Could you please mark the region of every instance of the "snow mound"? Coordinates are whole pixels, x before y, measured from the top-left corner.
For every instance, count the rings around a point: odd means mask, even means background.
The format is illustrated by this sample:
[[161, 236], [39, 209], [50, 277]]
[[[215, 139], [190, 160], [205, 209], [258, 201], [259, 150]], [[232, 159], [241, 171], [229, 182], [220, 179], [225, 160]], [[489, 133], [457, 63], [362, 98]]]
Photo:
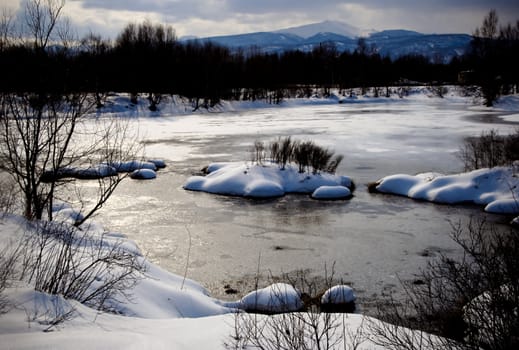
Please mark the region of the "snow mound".
[[339, 186], [348, 187], [352, 186], [351, 179], [345, 176], [340, 176], [326, 173], [318, 174], [299, 173], [297, 169], [291, 166], [281, 169], [275, 164], [259, 165], [248, 165], [244, 163], [236, 162], [232, 163], [216, 163], [210, 164], [207, 168], [208, 175], [204, 176], [194, 176], [189, 178], [184, 185], [184, 190], [201, 191], [217, 194], [258, 198], [280, 197], [287, 193], [311, 193], [320, 187], [325, 186]]
[[378, 192], [394, 194], [405, 196], [415, 199], [447, 204], [470, 203], [484, 205], [487, 212], [505, 214], [519, 214], [519, 205], [516, 200], [519, 195], [519, 180], [515, 175], [512, 168], [504, 167], [497, 167], [490, 169], [482, 169], [455, 175], [444, 175], [433, 173], [425, 173], [414, 176], [401, 174], [385, 177], [378, 181], [376, 188]]
[[291, 285], [283, 283], [276, 283], [267, 287], [250, 293], [244, 296], [240, 301], [240, 306], [243, 310], [274, 313], [297, 311], [303, 307], [303, 303], [300, 297], [300, 293]]
[[157, 175], [155, 171], [150, 169], [138, 169], [134, 171], [130, 174], [130, 178], [138, 180], [142, 180], [155, 179]]
[[105, 164], [101, 164], [84, 169], [75, 169], [75, 177], [79, 179], [95, 179], [104, 177], [108, 177], [117, 175], [116, 169], [112, 167]]
[[158, 169], [162, 169], [166, 167], [166, 164], [164, 160], [160, 159], [151, 159], [146, 162], [153, 163], [156, 167]]
[[344, 186], [321, 186], [312, 193], [311, 197], [315, 199], [325, 200], [328, 199], [345, 199], [350, 197], [351, 193], [350, 189]]
[[353, 290], [350, 286], [346, 285], [338, 285], [332, 287], [326, 291], [323, 295], [321, 299], [321, 304], [342, 304], [351, 303], [355, 302], [356, 298]]
[[152, 162], [149, 162], [133, 160], [134, 161], [112, 162], [107, 165], [114, 167], [118, 172], [132, 172], [136, 170], [143, 169], [157, 170], [157, 166]]

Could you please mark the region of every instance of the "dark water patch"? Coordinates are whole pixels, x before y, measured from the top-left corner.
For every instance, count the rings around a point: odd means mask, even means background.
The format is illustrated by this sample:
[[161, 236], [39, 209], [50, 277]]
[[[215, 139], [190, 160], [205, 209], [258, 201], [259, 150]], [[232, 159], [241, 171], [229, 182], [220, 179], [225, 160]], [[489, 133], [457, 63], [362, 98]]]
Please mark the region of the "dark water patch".
[[474, 122], [488, 124], [493, 124], [514, 125], [519, 125], [519, 121], [515, 121], [503, 119], [502, 116], [512, 115], [516, 115], [518, 112], [494, 112], [496, 113], [491, 113], [477, 114], [466, 116], [465, 119]]

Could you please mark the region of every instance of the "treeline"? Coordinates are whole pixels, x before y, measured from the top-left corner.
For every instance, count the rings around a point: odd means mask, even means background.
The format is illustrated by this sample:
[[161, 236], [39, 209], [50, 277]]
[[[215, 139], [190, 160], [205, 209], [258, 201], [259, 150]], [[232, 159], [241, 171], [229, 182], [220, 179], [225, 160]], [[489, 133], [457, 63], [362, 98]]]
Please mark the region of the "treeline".
[[366, 49], [361, 40], [355, 52], [340, 52], [332, 43], [323, 43], [309, 52], [291, 51], [280, 54], [266, 54], [253, 49], [236, 52], [210, 42], [179, 42], [172, 27], [146, 22], [139, 24], [128, 24], [113, 42], [104, 40], [99, 36], [91, 34], [74, 46], [49, 45], [42, 51], [35, 45], [21, 44], [1, 45], [0, 65], [3, 69], [0, 88], [3, 92], [30, 91], [44, 91], [67, 92], [74, 91], [102, 93], [112, 92], [148, 93], [150, 97], [162, 94], [177, 94], [211, 103], [224, 99], [240, 99], [251, 100], [269, 98], [276, 103], [286, 95], [286, 90], [297, 86], [299, 93], [305, 94], [305, 87], [339, 88], [395, 86], [413, 81], [425, 84], [457, 84], [460, 78], [467, 84], [486, 85], [489, 94], [499, 94], [513, 89], [519, 82], [517, 73], [519, 27], [509, 27], [506, 36], [496, 34], [497, 30], [475, 38], [466, 56], [454, 59], [448, 64], [436, 62], [423, 56], [406, 56], [393, 60]]

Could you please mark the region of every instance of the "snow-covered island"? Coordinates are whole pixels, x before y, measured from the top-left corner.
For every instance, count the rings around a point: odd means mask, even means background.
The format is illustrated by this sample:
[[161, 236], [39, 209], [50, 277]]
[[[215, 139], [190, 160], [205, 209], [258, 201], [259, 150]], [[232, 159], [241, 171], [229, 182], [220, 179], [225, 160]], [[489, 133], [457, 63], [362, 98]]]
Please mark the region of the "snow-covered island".
[[446, 204], [471, 203], [484, 206], [484, 211], [492, 213], [514, 215], [519, 214], [519, 180], [516, 169], [512, 167], [497, 167], [490, 169], [480, 169], [466, 173], [451, 175], [444, 175], [436, 173], [423, 173], [415, 175], [398, 174], [385, 177], [379, 180], [371, 186], [371, 191], [405, 196], [414, 199]]
[[208, 166], [206, 176], [193, 176], [188, 179], [183, 187], [187, 190], [200, 191], [216, 194], [254, 198], [266, 198], [279, 197], [289, 193], [315, 194], [311, 197], [322, 199], [350, 198], [353, 187], [353, 182], [349, 177], [336, 175], [328, 173], [301, 173], [293, 165], [288, 165], [283, 169], [273, 163], [261, 164], [249, 164], [242, 162], [233, 162], [231, 163], [213, 163]]

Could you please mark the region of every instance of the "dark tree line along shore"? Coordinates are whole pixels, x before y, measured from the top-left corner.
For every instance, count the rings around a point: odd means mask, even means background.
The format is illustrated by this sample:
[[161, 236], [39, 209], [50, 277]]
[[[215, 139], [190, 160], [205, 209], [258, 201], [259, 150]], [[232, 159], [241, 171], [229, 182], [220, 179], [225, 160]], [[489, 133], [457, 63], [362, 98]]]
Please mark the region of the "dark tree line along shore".
[[379, 55], [374, 48], [367, 48], [362, 38], [355, 52], [340, 52], [333, 43], [322, 43], [310, 52], [291, 51], [280, 54], [266, 54], [252, 48], [235, 52], [211, 42], [179, 42], [172, 27], [148, 22], [127, 25], [113, 42], [92, 34], [70, 45], [47, 45], [44, 49], [34, 42], [12, 42], [0, 44], [0, 65], [3, 69], [0, 90], [4, 92], [89, 92], [101, 94], [113, 92], [147, 93], [152, 97], [157, 94], [176, 94], [214, 104], [222, 99], [256, 100], [269, 97], [274, 103], [286, 97], [287, 91], [297, 89], [299, 95], [310, 94], [308, 87], [349, 89], [356, 87], [383, 87], [408, 84], [414, 82], [425, 84], [463, 84], [481, 86], [480, 90], [489, 106], [499, 95], [515, 91], [519, 82], [519, 23], [498, 29], [496, 11], [491, 11], [480, 28], [476, 30], [474, 38], [465, 55], [453, 59], [448, 63], [416, 55], [404, 56], [393, 60]]

